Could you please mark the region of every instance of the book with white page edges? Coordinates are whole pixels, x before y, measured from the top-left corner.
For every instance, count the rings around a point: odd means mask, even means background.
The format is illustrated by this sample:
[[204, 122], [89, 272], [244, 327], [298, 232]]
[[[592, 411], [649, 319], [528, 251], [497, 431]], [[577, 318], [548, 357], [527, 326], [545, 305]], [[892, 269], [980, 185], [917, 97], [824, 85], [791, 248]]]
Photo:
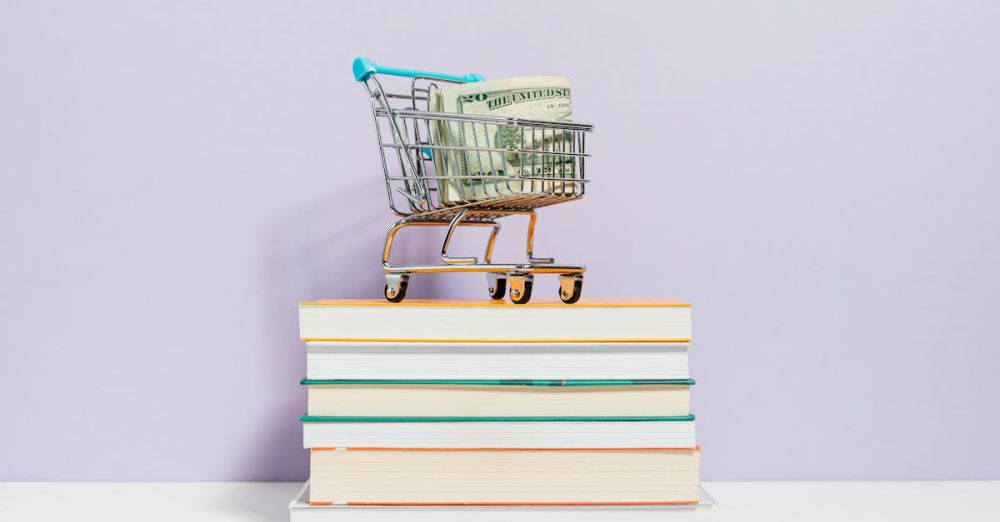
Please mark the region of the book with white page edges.
[[688, 343], [664, 343], [644, 342], [622, 343], [599, 342], [579, 343], [487, 343], [367, 342], [354, 341], [350, 342], [307, 342], [307, 379], [322, 379], [689, 379]]
[[564, 448], [684, 448], [696, 446], [695, 415], [668, 417], [585, 417], [571, 418], [549, 417], [494, 418], [476, 417], [327, 417], [303, 415], [301, 419], [303, 424], [304, 447], [309, 449], [347, 447], [410, 448], [507, 448], [511, 449]]

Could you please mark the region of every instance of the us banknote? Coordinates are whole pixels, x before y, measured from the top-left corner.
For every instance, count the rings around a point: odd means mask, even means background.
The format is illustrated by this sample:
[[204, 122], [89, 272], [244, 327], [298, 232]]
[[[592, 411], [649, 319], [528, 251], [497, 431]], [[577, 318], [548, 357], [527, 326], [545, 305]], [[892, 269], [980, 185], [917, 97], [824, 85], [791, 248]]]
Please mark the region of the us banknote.
[[[532, 177], [557, 178], [573, 178], [575, 165], [572, 156], [563, 156], [558, 153], [574, 151], [574, 135], [560, 130], [477, 122], [445, 121], [435, 127], [435, 142], [450, 149], [438, 149], [434, 155], [435, 166], [439, 174], [447, 177], [438, 183], [442, 203], [454, 204], [519, 194], [550, 193], [573, 194], [574, 184], [548, 180], [531, 181]], [[572, 114], [569, 78], [557, 76], [524, 77], [451, 85], [435, 90], [430, 102], [430, 109], [436, 112], [505, 117], [560, 122], [572, 122]], [[503, 149], [505, 152], [493, 151], [462, 150], [469, 148]], [[517, 180], [488, 180], [488, 176], [500, 176]]]

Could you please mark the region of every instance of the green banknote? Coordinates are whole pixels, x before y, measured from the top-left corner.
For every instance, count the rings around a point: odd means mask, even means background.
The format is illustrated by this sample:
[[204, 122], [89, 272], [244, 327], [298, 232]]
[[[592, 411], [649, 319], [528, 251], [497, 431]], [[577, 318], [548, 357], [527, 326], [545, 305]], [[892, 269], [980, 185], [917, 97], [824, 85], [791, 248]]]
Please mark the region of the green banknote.
[[[548, 180], [532, 180], [532, 178], [574, 178], [575, 163], [572, 156], [561, 154], [574, 151], [574, 137], [571, 132], [530, 126], [475, 122], [445, 121], [434, 127], [435, 141], [447, 149], [437, 149], [434, 156], [435, 167], [439, 176], [446, 176], [438, 184], [441, 201], [446, 204], [460, 204], [513, 195], [546, 193], [573, 194], [574, 184]], [[572, 114], [569, 78], [556, 76], [512, 78], [452, 85], [435, 90], [430, 103], [431, 111], [460, 114], [492, 116], [554, 122], [572, 122]], [[496, 149], [491, 151], [473, 150], [479, 148]], [[490, 179], [491, 176], [514, 179]]]

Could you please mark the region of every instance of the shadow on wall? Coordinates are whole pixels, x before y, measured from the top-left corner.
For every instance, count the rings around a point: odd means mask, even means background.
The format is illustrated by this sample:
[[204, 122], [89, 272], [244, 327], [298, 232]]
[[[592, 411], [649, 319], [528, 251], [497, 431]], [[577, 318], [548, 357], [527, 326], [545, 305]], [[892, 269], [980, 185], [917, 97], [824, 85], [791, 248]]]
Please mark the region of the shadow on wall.
[[[383, 182], [380, 176], [371, 175], [368, 181], [346, 185], [340, 191], [317, 197], [314, 202], [288, 212], [274, 220], [261, 236], [259, 281], [261, 310], [260, 332], [269, 347], [267, 359], [270, 368], [268, 381], [259, 383], [273, 392], [274, 399], [262, 415], [253, 452], [244, 461], [246, 466], [235, 474], [244, 480], [301, 481], [308, 475], [308, 453], [302, 449], [301, 430], [298, 416], [305, 412], [305, 391], [298, 381], [305, 376], [305, 350], [298, 338], [297, 302], [327, 298], [383, 298], [384, 278], [380, 261], [386, 231], [397, 218], [386, 208]], [[412, 234], [400, 232], [392, 259], [417, 260], [430, 257], [438, 243], [421, 236], [422, 230], [414, 230]], [[434, 295], [434, 283], [428, 280], [412, 293], [415, 298]]]

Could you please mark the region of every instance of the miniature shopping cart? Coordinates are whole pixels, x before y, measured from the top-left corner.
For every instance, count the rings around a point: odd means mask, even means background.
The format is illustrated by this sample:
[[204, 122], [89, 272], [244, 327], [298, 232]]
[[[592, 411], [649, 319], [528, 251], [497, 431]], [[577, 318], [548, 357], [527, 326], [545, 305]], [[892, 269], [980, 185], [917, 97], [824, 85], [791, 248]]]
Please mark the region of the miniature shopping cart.
[[[531, 298], [534, 274], [559, 274], [559, 298], [567, 304], [576, 302], [581, 295], [585, 266], [556, 265], [554, 259], [535, 257], [533, 243], [538, 208], [583, 198], [586, 181], [584, 176], [585, 136], [593, 127], [585, 124], [439, 112], [430, 111], [435, 90], [449, 84], [482, 81], [482, 76], [475, 74], [460, 76], [386, 67], [360, 57], [352, 64], [356, 81], [363, 82], [369, 95], [390, 208], [400, 218], [387, 232], [382, 259], [386, 282], [384, 292], [387, 301], [401, 302], [405, 297], [411, 273], [478, 272], [487, 274], [489, 294], [494, 299], [503, 299], [508, 285], [511, 302], [524, 305]], [[389, 260], [394, 238], [401, 229], [413, 226], [447, 226], [440, 253], [441, 265], [392, 265]], [[492, 254], [500, 228], [499, 218], [512, 215], [528, 215], [526, 263], [493, 263]], [[451, 257], [447, 251], [457, 228], [465, 226], [491, 228], [483, 257]]]

